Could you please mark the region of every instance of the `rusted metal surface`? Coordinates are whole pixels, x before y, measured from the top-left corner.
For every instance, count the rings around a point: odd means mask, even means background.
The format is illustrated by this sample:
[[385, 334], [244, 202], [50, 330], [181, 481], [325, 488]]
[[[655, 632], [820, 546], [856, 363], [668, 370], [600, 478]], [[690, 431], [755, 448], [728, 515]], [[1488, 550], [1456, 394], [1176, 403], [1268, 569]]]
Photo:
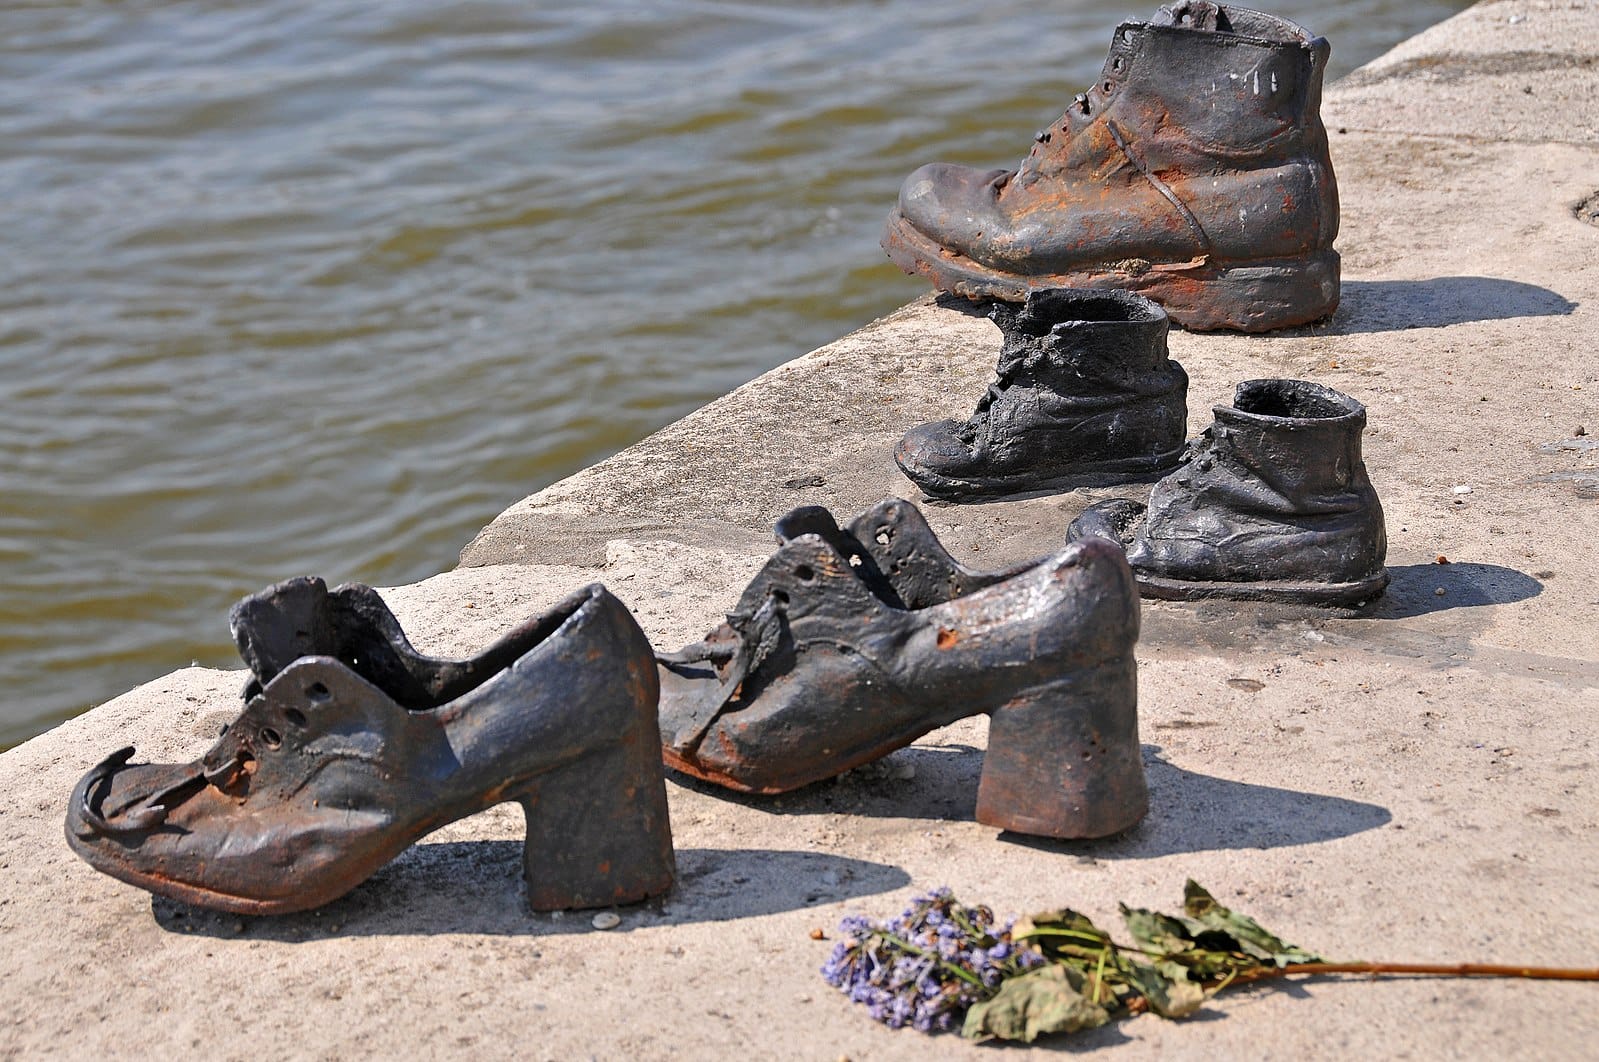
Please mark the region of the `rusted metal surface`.
[[524, 867], [530, 904], [539, 910], [624, 904], [666, 891], [673, 881], [673, 853], [656, 732], [657, 679], [651, 648], [627, 609], [597, 583], [576, 593], [468, 661], [439, 660], [416, 653], [376, 591], [354, 583], [329, 591], [320, 579], [300, 578], [276, 585], [236, 605], [230, 619], [241, 654], [251, 669], [243, 710], [206, 755], [190, 765], [132, 764], [133, 748], [120, 750], [87, 773], [72, 793], [66, 823], [68, 843], [94, 868], [144, 889], [200, 906], [247, 914], [276, 914], [312, 908], [342, 896], [431, 830], [504, 801], [522, 802], [528, 822]]
[[1388, 584], [1384, 514], [1362, 459], [1361, 443], [1367, 415], [1363, 405], [1346, 394], [1306, 380], [1264, 379], [1238, 384], [1233, 405], [1214, 407], [1215, 421], [1184, 453], [1184, 465], [1154, 485], [1148, 506], [1126, 501], [1103, 502], [1089, 508], [1071, 525], [1069, 539], [1099, 538], [1124, 544], [1143, 595], [1163, 598], [1192, 599], [1212, 597], [1328, 604], [1357, 604], [1378, 596]]
[[960, 501], [1042, 490], [1059, 490], [1148, 479], [1175, 465], [1182, 453], [1186, 431], [1186, 372], [1168, 356], [1168, 316], [1156, 303], [1131, 293], [1060, 288], [1031, 290], [1023, 304], [992, 302], [989, 313], [1004, 334], [994, 380], [967, 421], [947, 420], [915, 427], [902, 439], [894, 458], [906, 475], [930, 497]]
[[887, 754], [938, 727], [977, 713], [993, 716], [977, 804], [978, 821], [1021, 832], [1058, 837], [1103, 837], [1132, 827], [1148, 809], [1137, 731], [1135, 645], [1139, 624], [1138, 596], [1122, 552], [1107, 542], [1084, 542], [1028, 565], [988, 574], [964, 568], [948, 555], [913, 504], [889, 498], [842, 529], [825, 509], [807, 506], [778, 521], [779, 550], [746, 590], [728, 621], [702, 642], [661, 657], [661, 742], [667, 764], [688, 774], [740, 792], [779, 793], [827, 778]]
[[1243, 8], [1186, 0], [1160, 9], [1153, 21], [1124, 22], [1116, 31], [1100, 78], [1042, 133], [1018, 169], [984, 171], [943, 163], [922, 166], [905, 181], [882, 242], [894, 262], [955, 294], [1018, 300], [1034, 288], [1064, 286], [1128, 289], [1152, 297], [1186, 328], [1260, 331], [1314, 321], [1333, 314], [1339, 296], [1338, 197], [1319, 107], [1329, 44], [1289, 21]]

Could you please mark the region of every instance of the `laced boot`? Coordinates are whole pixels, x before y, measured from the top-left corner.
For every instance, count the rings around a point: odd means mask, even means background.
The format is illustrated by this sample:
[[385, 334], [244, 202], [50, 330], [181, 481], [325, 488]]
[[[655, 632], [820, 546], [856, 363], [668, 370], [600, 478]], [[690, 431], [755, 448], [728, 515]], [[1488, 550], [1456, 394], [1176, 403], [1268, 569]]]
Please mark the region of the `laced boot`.
[[900, 469], [930, 497], [959, 501], [1041, 490], [1058, 490], [1150, 478], [1175, 465], [1182, 452], [1186, 426], [1186, 372], [1167, 355], [1168, 316], [1151, 300], [1122, 292], [1048, 289], [1029, 292], [1024, 305], [994, 303], [990, 312], [1004, 336], [995, 379], [966, 422], [947, 420], [915, 427], [902, 439], [895, 456]]
[[1101, 837], [1128, 829], [1146, 813], [1147, 796], [1137, 732], [1135, 647], [1139, 618], [1137, 595], [1121, 551], [1107, 542], [1083, 542], [1029, 565], [987, 574], [962, 567], [947, 554], [913, 505], [890, 498], [842, 529], [825, 509], [809, 506], [786, 515], [777, 525], [781, 547], [750, 585], [727, 621], [704, 641], [659, 657], [662, 694], [660, 722], [663, 758], [670, 767], [732, 790], [772, 794], [798, 788], [879, 758], [938, 727], [977, 713], [992, 715], [976, 809], [978, 821], [1013, 831], [1056, 837]]
[[884, 249], [907, 272], [927, 276], [938, 288], [961, 295], [1019, 300], [1033, 288], [1063, 286], [1129, 289], [1154, 297], [1184, 328], [1260, 331], [1320, 320], [1334, 313], [1339, 297], [1339, 257], [1332, 247], [1338, 226], [1338, 196], [1319, 107], [1329, 44], [1289, 21], [1243, 8], [1185, 0], [1161, 9], [1153, 20], [1119, 25], [1098, 83], [1075, 99], [1061, 120], [1036, 136], [1033, 150], [1017, 169], [984, 171], [940, 163], [923, 166], [906, 179], [882, 240]]
[[1171, 599], [1227, 598], [1355, 605], [1377, 596], [1387, 586], [1385, 525], [1381, 507], [1360, 454], [1366, 408], [1348, 395], [1308, 381], [1269, 379], [1239, 383], [1233, 406], [1215, 406], [1215, 422], [1189, 447], [1182, 467], [1155, 484], [1147, 506], [1127, 501], [1104, 502], [1088, 508], [1069, 528], [1069, 541], [1103, 538], [1123, 544], [1143, 595]]

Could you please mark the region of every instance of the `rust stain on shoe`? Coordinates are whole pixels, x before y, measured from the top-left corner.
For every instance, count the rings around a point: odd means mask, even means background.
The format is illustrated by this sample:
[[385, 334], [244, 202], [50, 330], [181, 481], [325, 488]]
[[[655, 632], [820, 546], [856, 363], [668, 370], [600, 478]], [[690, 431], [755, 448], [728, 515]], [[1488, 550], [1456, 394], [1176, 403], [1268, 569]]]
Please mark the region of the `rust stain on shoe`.
[[982, 171], [939, 162], [922, 167], [906, 178], [882, 241], [895, 264], [954, 294], [1019, 301], [1030, 290], [1062, 286], [1124, 288], [1154, 297], [1184, 328], [1259, 331], [1322, 320], [1334, 313], [1339, 297], [1339, 255], [1332, 249], [1340, 218], [1337, 189], [1319, 109], [1329, 44], [1291, 22], [1256, 10], [1195, 0], [1177, 0], [1148, 21], [1124, 22], [1114, 34], [1101, 76], [1050, 129], [1036, 135], [1030, 152], [1015, 170]]

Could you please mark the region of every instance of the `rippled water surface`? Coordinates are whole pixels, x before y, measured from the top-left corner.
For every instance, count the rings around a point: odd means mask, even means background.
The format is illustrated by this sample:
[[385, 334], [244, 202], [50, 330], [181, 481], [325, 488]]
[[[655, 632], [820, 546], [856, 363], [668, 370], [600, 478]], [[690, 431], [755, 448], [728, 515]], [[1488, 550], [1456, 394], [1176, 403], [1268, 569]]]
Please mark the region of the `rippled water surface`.
[[[0, 11], [0, 635], [0, 748], [189, 661], [234, 667], [224, 614], [235, 598], [294, 573], [392, 585], [448, 569], [474, 532], [512, 501], [611, 453], [748, 378], [889, 310], [923, 290], [881, 258], [877, 230], [905, 172], [928, 160], [1008, 165], [1096, 74], [1118, 18], [1154, 10], [1069, 0], [891, 0], [794, 4], [367, 0], [24, 2]], [[1331, 38], [1337, 74], [1464, 5], [1457, 0], [1293, 2], [1275, 8]]]

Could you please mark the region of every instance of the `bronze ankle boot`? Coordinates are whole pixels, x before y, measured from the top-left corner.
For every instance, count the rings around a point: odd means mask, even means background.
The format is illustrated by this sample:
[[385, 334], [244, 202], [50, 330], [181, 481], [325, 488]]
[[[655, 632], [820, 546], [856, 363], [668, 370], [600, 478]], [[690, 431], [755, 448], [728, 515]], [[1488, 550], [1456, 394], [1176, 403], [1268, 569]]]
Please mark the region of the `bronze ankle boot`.
[[1151, 479], [1178, 463], [1186, 436], [1186, 372], [1168, 356], [1168, 316], [1151, 300], [1125, 292], [1043, 288], [1029, 293], [1024, 306], [996, 301], [989, 312], [1005, 336], [993, 382], [967, 421], [946, 420], [914, 427], [902, 440], [894, 457], [903, 472], [930, 497], [958, 501]]
[[1155, 484], [1147, 506], [1124, 500], [1101, 502], [1087, 509], [1069, 528], [1069, 541], [1097, 537], [1122, 543], [1144, 596], [1175, 599], [1226, 598], [1325, 604], [1357, 604], [1378, 596], [1387, 585], [1385, 524], [1382, 509], [1360, 454], [1366, 408], [1346, 394], [1305, 380], [1265, 379], [1239, 383], [1232, 406], [1215, 406], [1215, 421], [1184, 453], [1184, 465]]
[[1329, 44], [1289, 21], [1244, 8], [1184, 0], [1161, 9], [1154, 20], [1119, 25], [1099, 80], [1045, 131], [1018, 169], [986, 171], [940, 163], [923, 166], [906, 179], [882, 240], [896, 264], [955, 294], [1019, 300], [1032, 288], [1062, 286], [1128, 289], [1154, 298], [1183, 327], [1258, 332], [1330, 317], [1339, 298], [1338, 196], [1319, 106]]

